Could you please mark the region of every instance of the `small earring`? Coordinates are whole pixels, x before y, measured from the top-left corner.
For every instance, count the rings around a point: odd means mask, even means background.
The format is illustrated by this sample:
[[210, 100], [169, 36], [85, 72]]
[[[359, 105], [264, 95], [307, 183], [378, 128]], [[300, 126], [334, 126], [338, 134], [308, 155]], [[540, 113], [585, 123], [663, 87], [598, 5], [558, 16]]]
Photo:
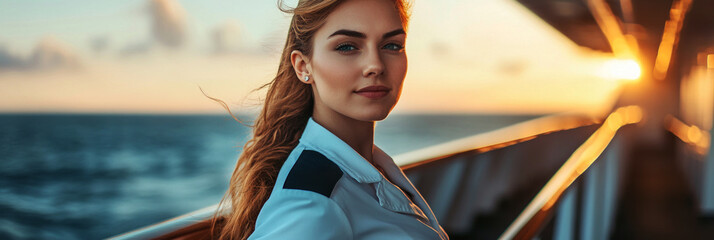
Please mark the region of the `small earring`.
[[309, 81], [310, 77], [306, 75], [304, 78], [305, 83], [306, 82]]

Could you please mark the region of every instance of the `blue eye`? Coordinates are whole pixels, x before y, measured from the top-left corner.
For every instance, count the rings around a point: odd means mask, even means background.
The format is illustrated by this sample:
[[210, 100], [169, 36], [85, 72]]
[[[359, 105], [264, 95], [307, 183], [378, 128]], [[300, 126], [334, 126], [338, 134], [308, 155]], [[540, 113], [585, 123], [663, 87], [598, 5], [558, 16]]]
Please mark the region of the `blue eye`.
[[386, 45], [382, 48], [394, 51], [399, 51], [403, 49], [404, 47], [398, 44], [392, 43], [390, 43]]
[[342, 44], [337, 47], [334, 49], [340, 52], [349, 52], [358, 49], [354, 46], [349, 44]]

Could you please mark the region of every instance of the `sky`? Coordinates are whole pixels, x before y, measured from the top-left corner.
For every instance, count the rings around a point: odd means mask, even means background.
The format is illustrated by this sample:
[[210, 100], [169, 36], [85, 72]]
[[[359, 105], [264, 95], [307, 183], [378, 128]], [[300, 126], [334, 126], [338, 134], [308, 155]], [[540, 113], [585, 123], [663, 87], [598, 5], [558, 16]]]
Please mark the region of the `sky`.
[[[225, 113], [220, 106], [202, 95], [199, 87], [209, 95], [224, 100], [235, 112], [253, 112], [259, 109], [263, 92], [254, 90], [274, 77], [290, 17], [279, 11], [275, 1], [235, 0], [129, 0], [117, 1], [95, 0], [0, 0], [0, 112], [138, 113]], [[409, 66], [401, 99], [394, 111], [401, 113], [455, 113], [540, 114], [557, 112], [602, 110], [610, 106], [623, 82], [604, 74], [602, 69], [613, 58], [611, 54], [593, 51], [576, 45], [513, 0], [454, 0], [436, 1], [414, 0], [412, 4], [412, 15], [406, 44]]]

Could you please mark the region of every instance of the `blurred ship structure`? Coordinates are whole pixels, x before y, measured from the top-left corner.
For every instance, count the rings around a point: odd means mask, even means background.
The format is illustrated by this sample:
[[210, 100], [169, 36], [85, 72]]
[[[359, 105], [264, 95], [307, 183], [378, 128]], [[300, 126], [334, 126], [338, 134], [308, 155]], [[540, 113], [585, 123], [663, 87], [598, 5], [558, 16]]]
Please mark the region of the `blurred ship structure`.
[[[399, 155], [394, 158], [430, 204], [441, 224], [453, 239], [714, 239], [714, 154], [710, 153], [712, 120], [714, 116], [714, 0], [518, 0], [516, 1], [580, 46], [604, 52], [609, 52], [625, 63], [636, 63], [641, 71], [638, 82], [626, 85], [615, 105], [606, 115], [561, 114], [546, 116], [493, 131], [425, 148]], [[199, 239], [207, 233], [210, 226], [208, 221], [217, 206], [210, 206], [195, 212], [114, 237], [118, 239], [151, 238], [174, 238]]]

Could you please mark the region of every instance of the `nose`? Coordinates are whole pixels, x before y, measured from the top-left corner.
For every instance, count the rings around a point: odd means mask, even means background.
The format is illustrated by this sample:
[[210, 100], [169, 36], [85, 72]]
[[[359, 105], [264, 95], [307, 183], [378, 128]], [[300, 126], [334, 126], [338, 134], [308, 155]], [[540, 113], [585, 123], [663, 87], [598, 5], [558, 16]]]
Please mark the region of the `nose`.
[[366, 58], [366, 62], [365, 66], [363, 70], [363, 75], [365, 78], [376, 77], [382, 75], [384, 71], [385, 66], [383, 61], [377, 49], [376, 51], [371, 51], [367, 54]]

